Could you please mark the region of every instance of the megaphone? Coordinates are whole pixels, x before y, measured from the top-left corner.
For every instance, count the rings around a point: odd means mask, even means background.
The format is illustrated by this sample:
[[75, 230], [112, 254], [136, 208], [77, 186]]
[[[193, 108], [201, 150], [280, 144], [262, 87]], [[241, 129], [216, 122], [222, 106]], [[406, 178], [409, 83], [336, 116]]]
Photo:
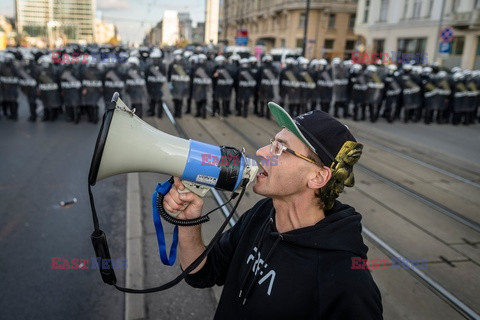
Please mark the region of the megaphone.
[[235, 148], [226, 146], [217, 146], [194, 140], [188, 140], [170, 135], [151, 126], [142, 120], [119, 98], [117, 91], [113, 96], [111, 104], [105, 114], [97, 140], [90, 168], [88, 180], [91, 187], [99, 181], [115, 175], [132, 172], [149, 172], [162, 173], [180, 177], [186, 187], [201, 196], [205, 195], [211, 187], [222, 190], [233, 191], [238, 189], [244, 179], [248, 179], [248, 184], [255, 179], [258, 169], [258, 165], [255, 159], [247, 157], [244, 153]]
[[[91, 163], [88, 178], [88, 188], [94, 228], [91, 238], [97, 259], [101, 262], [100, 271], [103, 281], [124, 292], [143, 293], [160, 291], [171, 287], [179, 282], [189, 273], [198, 266], [211, 249], [235, 211], [248, 183], [255, 179], [258, 169], [258, 164], [254, 159], [246, 157], [244, 153], [233, 147], [211, 145], [199, 141], [182, 139], [165, 133], [151, 126], [135, 115], [135, 110], [130, 110], [120, 98], [117, 92], [113, 95], [112, 101], [104, 115]], [[160, 287], [142, 290], [123, 288], [116, 285], [117, 280], [111, 262], [110, 254], [105, 233], [101, 230], [95, 207], [93, 194], [91, 188], [96, 182], [112, 176], [130, 172], [151, 172], [169, 174], [173, 176], [179, 176], [187, 189], [201, 196], [205, 195], [212, 187], [218, 189], [232, 191], [232, 199], [238, 194], [236, 190], [241, 189], [238, 199], [231, 212], [203, 254], [178, 277], [172, 281]], [[161, 214], [168, 221], [176, 224], [184, 222], [174, 218], [172, 213]], [[189, 225], [209, 221], [201, 217], [189, 222]], [[161, 196], [157, 200], [157, 206], [162, 203]]]

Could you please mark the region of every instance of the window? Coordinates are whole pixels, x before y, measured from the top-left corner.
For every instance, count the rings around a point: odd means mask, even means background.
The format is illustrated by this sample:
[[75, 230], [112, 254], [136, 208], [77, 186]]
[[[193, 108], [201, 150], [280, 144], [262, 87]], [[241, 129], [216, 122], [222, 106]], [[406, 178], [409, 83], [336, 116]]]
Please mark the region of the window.
[[297, 38], [296, 41], [296, 47], [298, 48], [302, 48], [303, 46], [303, 38]]
[[328, 27], [329, 29], [333, 29], [335, 28], [335, 24], [336, 16], [335, 14], [330, 14], [329, 17], [328, 23]]
[[383, 39], [374, 39], [373, 42], [373, 52], [376, 53], [383, 53], [384, 51], [384, 46], [385, 40]]
[[397, 47], [399, 52], [405, 53], [422, 54], [425, 52], [426, 42], [426, 38], [399, 38], [397, 42]]
[[366, 0], [365, 3], [364, 13], [363, 18], [363, 23], [367, 23], [368, 21], [369, 10], [370, 4], [370, 0]]
[[457, 2], [456, 0], [452, 0], [451, 5], [452, 3], [451, 12], [454, 13], [456, 12]]
[[417, 19], [420, 18], [421, 8], [422, 0], [414, 0], [413, 9], [413, 13], [412, 17], [413, 19]]
[[325, 49], [333, 49], [334, 45], [334, 40], [332, 39], [325, 39], [324, 46]]
[[281, 48], [285, 48], [286, 46], [286, 40], [282, 38], [281, 40], [280, 38], [280, 46]]
[[382, 22], [386, 22], [387, 20], [388, 10], [389, 4], [389, 0], [382, 0], [381, 3], [380, 12], [379, 21]]
[[300, 14], [299, 20], [299, 24], [298, 28], [302, 28], [303, 29], [305, 25], [305, 13], [301, 13], [303, 14]]
[[480, 9], [480, 0], [475, 0], [474, 4], [474, 8], [472, 9]]
[[408, 8], [409, 0], [405, 0], [404, 4], [403, 17], [402, 19], [407, 19], [408, 13]]
[[349, 24], [348, 26], [350, 30], [353, 30], [355, 25], [356, 15], [354, 14], [352, 15], [350, 15]]
[[465, 38], [463, 36], [459, 37], [461, 36], [457, 37], [454, 37], [452, 41], [452, 47], [451, 54], [454, 55], [462, 55], [463, 53], [464, 46], [465, 42]]
[[357, 41], [353, 40], [347, 40], [345, 46], [345, 50], [354, 50], [355, 46], [355, 42]]
[[429, 16], [430, 18], [432, 13], [433, 7], [433, 0], [429, 0], [427, 10], [426, 15], [427, 19]]

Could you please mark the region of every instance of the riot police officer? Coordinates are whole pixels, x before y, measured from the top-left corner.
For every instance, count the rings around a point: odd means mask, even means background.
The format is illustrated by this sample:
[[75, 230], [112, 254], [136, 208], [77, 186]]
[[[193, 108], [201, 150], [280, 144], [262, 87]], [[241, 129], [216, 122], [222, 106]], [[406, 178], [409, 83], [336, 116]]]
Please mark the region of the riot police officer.
[[394, 121], [396, 110], [399, 109], [399, 99], [401, 92], [401, 87], [397, 79], [399, 75], [398, 70], [396, 65], [393, 64], [388, 66], [388, 72], [384, 80], [385, 86], [385, 97], [384, 95], [385, 102], [384, 109], [382, 115], [383, 119], [384, 117], [390, 124]]
[[299, 101], [298, 110], [296, 110], [296, 115], [297, 115], [310, 111], [306, 109], [311, 103], [313, 99], [316, 87], [316, 83], [314, 79], [314, 75], [309, 69], [309, 65], [310, 61], [306, 58], [302, 57], [297, 58], [298, 64], [297, 77], [299, 81], [299, 94], [300, 98]]
[[370, 122], [376, 122], [379, 116], [380, 110], [382, 105], [384, 94], [384, 89], [385, 85], [378, 71], [378, 67], [374, 65], [369, 65], [366, 70], [365, 76], [366, 78], [368, 88], [367, 95], [367, 103], [369, 110]]
[[343, 117], [345, 118], [349, 117], [348, 103], [349, 99], [348, 94], [348, 80], [349, 74], [342, 63], [340, 58], [334, 58], [331, 63], [333, 79], [333, 89], [334, 111], [334, 116], [339, 118], [339, 109], [343, 109]]
[[166, 68], [162, 60], [162, 52], [158, 49], [154, 49], [150, 55], [150, 61], [147, 65], [146, 72], [145, 71], [147, 88], [149, 94], [150, 102], [149, 109], [147, 113], [148, 116], [155, 116], [155, 110], [157, 107], [157, 114], [158, 118], [161, 118], [163, 113], [162, 101], [163, 95], [163, 86], [166, 81]]
[[328, 63], [325, 59], [320, 59], [318, 63], [319, 63], [319, 70], [317, 76], [317, 88], [320, 100], [320, 106], [322, 111], [329, 113], [332, 99], [333, 95], [333, 79], [332, 70]]
[[207, 58], [205, 54], [202, 53], [196, 56], [196, 62], [192, 69], [191, 75], [192, 83], [192, 99], [195, 100], [196, 106], [196, 112], [195, 117], [201, 117], [204, 119], [206, 118], [207, 98], [207, 94], [210, 89], [211, 91], [212, 80], [209, 74], [207, 69], [206, 62]]
[[[435, 85], [436, 85], [439, 98], [438, 105], [436, 108], [437, 115], [436, 116], [436, 120], [438, 124], [444, 123], [448, 121], [448, 114], [452, 91], [451, 88], [451, 83], [447, 72], [442, 70], [437, 72], [434, 76]], [[432, 117], [433, 120], [433, 114]]]
[[[228, 117], [229, 114], [231, 94], [234, 81], [233, 77], [228, 71], [226, 67], [226, 58], [220, 54], [219, 56], [215, 57], [215, 63], [216, 65], [213, 71], [212, 78], [212, 88], [213, 86], [212, 95], [213, 107], [212, 116], [222, 113], [223, 117]], [[220, 112], [220, 106], [221, 106], [222, 110]]]
[[80, 71], [77, 64], [67, 62], [63, 64], [63, 69], [60, 73], [60, 81], [61, 93], [63, 98], [64, 106], [65, 104], [66, 120], [69, 122], [74, 121], [77, 125], [80, 119], [80, 111], [82, 92], [82, 84], [81, 80]]
[[236, 83], [236, 115], [246, 117], [248, 116], [248, 110], [250, 102], [254, 95], [254, 93], [257, 83], [255, 76], [252, 72], [250, 66], [249, 59], [245, 58], [240, 60], [240, 68], [237, 74]]
[[[114, 93], [117, 92], [122, 96], [123, 96], [125, 86], [124, 75], [120, 67], [120, 63], [123, 63], [121, 59], [121, 52], [119, 55], [119, 59], [115, 57], [104, 61], [103, 64], [103, 78], [102, 76], [103, 84], [103, 97], [105, 106], [109, 106], [111, 102]], [[124, 54], [127, 55], [126, 51]]]
[[463, 73], [465, 80], [465, 85], [468, 91], [467, 98], [466, 97], [468, 108], [465, 112], [465, 118], [463, 124], [467, 125], [469, 124], [473, 124], [475, 119], [475, 113], [479, 97], [479, 89], [477, 85], [476, 81], [472, 76], [471, 70], [464, 70]]
[[140, 66], [139, 58], [135, 56], [130, 56], [127, 61], [127, 68], [125, 74], [125, 92], [129, 95], [130, 101], [132, 108], [136, 110], [136, 114], [141, 118], [143, 117], [143, 101], [147, 94], [146, 84], [145, 77], [144, 73]]
[[59, 82], [59, 74], [57, 69], [51, 64], [52, 60], [52, 55], [43, 55], [38, 59], [39, 67], [39, 71], [37, 80], [39, 92], [39, 97], [43, 104], [44, 110], [42, 121], [55, 121], [57, 118], [62, 105]]
[[[93, 56], [89, 56], [86, 65], [82, 66], [80, 73], [80, 77], [82, 82], [82, 104], [84, 109], [87, 113], [88, 121], [95, 124], [99, 121], [99, 110], [98, 103], [102, 95], [102, 91], [103, 85], [101, 72], [97, 66], [97, 61]], [[75, 119], [76, 123], [80, 120]]]
[[367, 80], [363, 71], [362, 65], [355, 63], [351, 68], [351, 74], [349, 80], [349, 95], [352, 99], [353, 105], [353, 120], [358, 122], [359, 118], [359, 114], [361, 111], [361, 120], [365, 120], [366, 114], [366, 109], [367, 95], [368, 87]]
[[420, 87], [415, 80], [415, 76], [412, 72], [412, 64], [404, 64], [402, 68], [402, 73], [399, 80], [402, 88], [402, 92], [400, 96], [400, 109], [398, 107], [396, 116], [400, 117], [400, 112], [403, 108], [404, 114], [404, 122], [406, 123], [411, 120], [417, 121], [418, 110], [421, 110], [421, 91]]
[[190, 82], [190, 74], [189, 70], [186, 65], [182, 59], [182, 52], [179, 48], [173, 52], [174, 60], [169, 66], [168, 73], [168, 80], [174, 106], [174, 117], [181, 117], [182, 113], [182, 109], [183, 99], [189, 96], [190, 89], [191, 87]]
[[424, 124], [430, 124], [433, 119], [434, 113], [441, 104], [440, 102], [441, 98], [434, 79], [432, 73], [432, 68], [428, 66], [424, 66], [422, 70], [421, 78], [422, 82], [422, 95], [423, 101], [422, 101], [424, 113]]
[[[185, 50], [182, 55], [183, 57], [182, 62], [183, 60], [184, 67], [186, 71], [187, 69], [190, 73], [191, 68], [193, 67], [191, 62], [191, 58], [193, 54], [193, 52], [189, 50]], [[190, 84], [189, 88], [189, 92], [187, 100], [187, 105], [186, 109], [185, 114], [189, 114], [191, 113], [192, 93], [192, 87]], [[181, 53], [181, 50], [178, 51]]]
[[279, 78], [279, 89], [280, 101], [282, 105], [287, 106], [287, 100], [288, 102], [288, 108], [290, 115], [293, 115], [298, 103], [298, 96], [299, 81], [297, 80], [295, 64], [295, 59], [289, 57], [285, 59], [285, 68], [281, 70]]
[[265, 115], [266, 119], [270, 119], [270, 112], [266, 102], [271, 101], [275, 98], [275, 90], [277, 89], [279, 82], [279, 72], [272, 63], [273, 61], [273, 56], [266, 54], [262, 59], [262, 64], [258, 72], [259, 102], [259, 107], [258, 116], [262, 117]]
[[3, 98], [3, 110], [5, 115], [10, 119], [16, 121], [18, 120], [18, 91], [19, 83], [18, 70], [15, 61], [15, 57], [11, 52], [6, 52], [4, 59], [4, 63], [0, 71], [0, 85], [2, 86]]
[[32, 53], [26, 53], [23, 57], [23, 63], [19, 71], [19, 84], [22, 91], [25, 95], [27, 99], [29, 105], [29, 109], [30, 115], [28, 120], [35, 123], [37, 116], [36, 110], [37, 86], [37, 68], [35, 59]]
[[258, 115], [259, 111], [258, 110], [258, 101], [259, 97], [258, 86], [259, 85], [258, 78], [258, 70], [259, 72], [258, 60], [255, 56], [251, 56], [247, 59], [249, 59], [251, 72], [254, 76], [257, 81], [257, 85], [254, 89], [253, 99], [254, 113]]

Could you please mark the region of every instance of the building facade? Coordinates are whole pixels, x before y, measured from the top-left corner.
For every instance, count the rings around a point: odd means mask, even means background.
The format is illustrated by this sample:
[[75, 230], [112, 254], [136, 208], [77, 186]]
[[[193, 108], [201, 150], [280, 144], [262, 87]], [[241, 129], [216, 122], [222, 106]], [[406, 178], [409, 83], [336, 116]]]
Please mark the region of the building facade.
[[206, 3], [205, 27], [205, 37], [204, 42], [207, 44], [218, 44], [219, 16], [219, 0], [207, 0]]
[[[412, 55], [425, 57], [422, 62], [430, 63], [437, 62], [446, 67], [460, 66], [465, 69], [480, 69], [480, 1], [475, 0], [360, 0], [358, 4], [355, 31], [362, 39], [362, 45], [358, 49], [363, 50], [370, 56], [374, 53], [386, 53], [393, 57], [393, 62], [404, 61], [396, 58], [400, 53], [404, 56]], [[439, 36], [443, 31], [447, 31], [448, 26], [453, 32], [449, 43]], [[444, 32], [444, 36], [449, 35]]]
[[171, 10], [166, 10], [163, 17], [161, 31], [162, 29], [161, 45], [175, 45], [179, 39], [179, 25], [178, 12]]
[[112, 39], [116, 37], [116, 29], [114, 24], [107, 23], [101, 20], [97, 19], [95, 22], [95, 42], [100, 44], [104, 44], [109, 43]]
[[94, 42], [94, 37], [96, 4], [94, 0], [73, 0], [69, 1], [55, 0], [15, 0], [17, 29], [20, 34], [31, 42], [44, 41], [50, 46], [58, 45], [58, 41], [67, 42]]
[[180, 13], [178, 14], [179, 24], [179, 28], [180, 40], [188, 42], [191, 41], [192, 37], [192, 20], [189, 13]]
[[[255, 0], [251, 1], [235, 0], [221, 0], [220, 5], [220, 35], [221, 41], [230, 45], [235, 45], [237, 35], [248, 36], [247, 46], [252, 50], [257, 46], [261, 46], [268, 52], [273, 48], [302, 48], [304, 37], [304, 28], [306, 16], [306, 1], [290, 0]], [[355, 18], [357, 9], [357, 0], [341, 1], [310, 0], [310, 8], [308, 18], [306, 49], [305, 56], [309, 58], [334, 57], [349, 58], [356, 45], [357, 37], [354, 33]]]

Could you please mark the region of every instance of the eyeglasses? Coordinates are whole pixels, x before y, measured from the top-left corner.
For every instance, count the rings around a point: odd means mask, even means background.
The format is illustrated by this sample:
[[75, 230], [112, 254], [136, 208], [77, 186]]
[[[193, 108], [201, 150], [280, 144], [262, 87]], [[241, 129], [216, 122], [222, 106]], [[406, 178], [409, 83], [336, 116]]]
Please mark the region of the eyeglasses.
[[318, 165], [315, 161], [291, 149], [283, 145], [283, 144], [276, 140], [272, 139], [270, 139], [270, 143], [271, 143], [270, 147], [270, 151], [273, 155], [280, 156], [284, 150], [291, 154], [297, 157], [314, 164]]

